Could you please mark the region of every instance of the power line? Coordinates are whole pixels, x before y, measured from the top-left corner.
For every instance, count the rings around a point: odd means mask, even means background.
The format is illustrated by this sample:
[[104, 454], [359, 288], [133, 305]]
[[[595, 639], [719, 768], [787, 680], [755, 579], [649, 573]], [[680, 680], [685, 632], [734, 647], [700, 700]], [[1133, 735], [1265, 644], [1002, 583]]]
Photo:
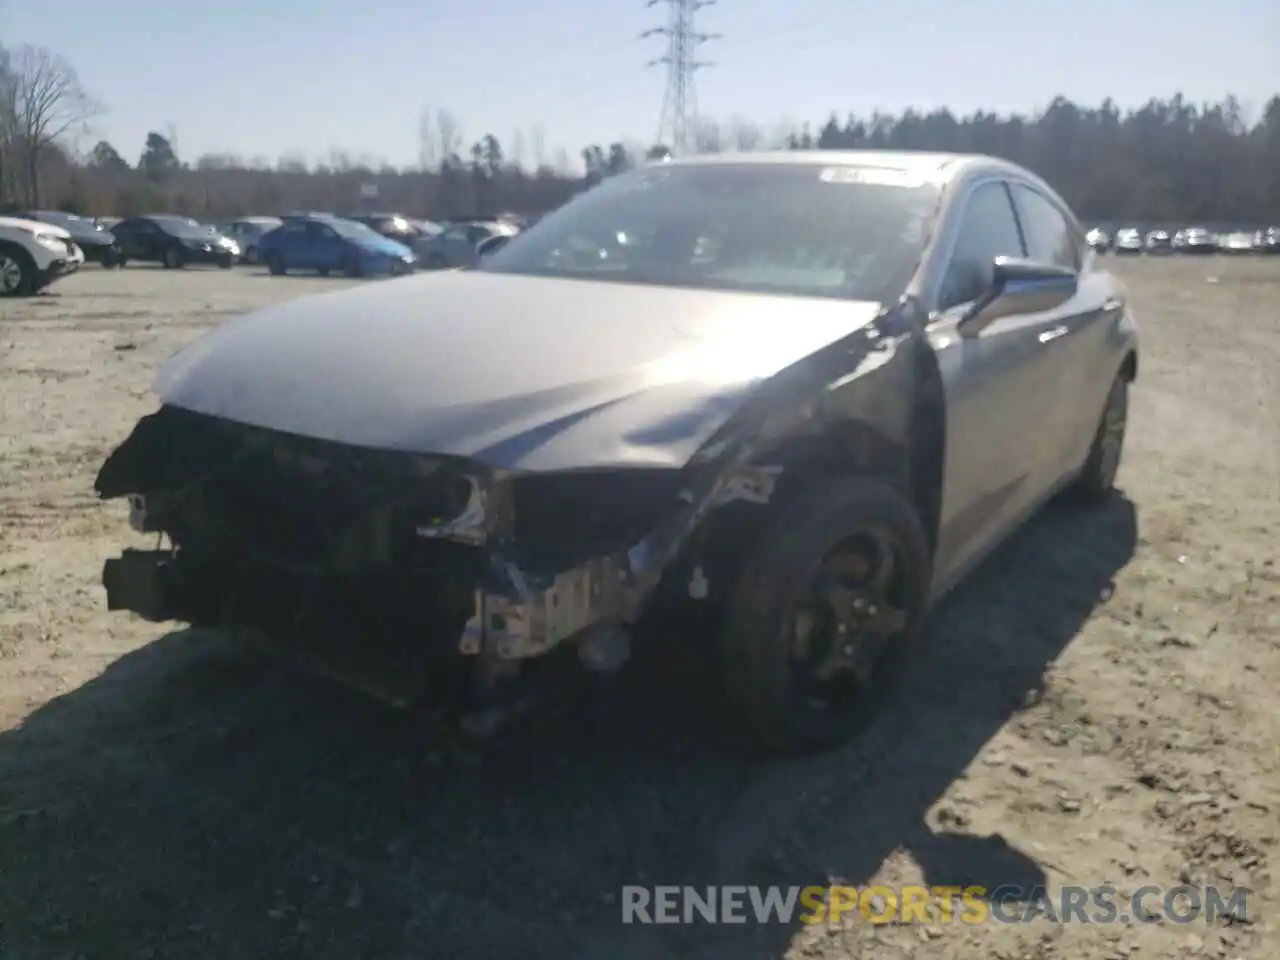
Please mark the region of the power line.
[[695, 16], [698, 11], [714, 4], [718, 0], [649, 0], [648, 7], [666, 3], [669, 9], [667, 25], [648, 30], [641, 34], [641, 39], [660, 35], [667, 38], [667, 49], [664, 55], [649, 62], [647, 66], [665, 65], [667, 78], [658, 128], [657, 143], [668, 145], [678, 153], [688, 151], [691, 133], [696, 129], [697, 103], [694, 76], [697, 71], [714, 64], [697, 59], [697, 51], [707, 41], [719, 39], [720, 35], [698, 32], [695, 28]]

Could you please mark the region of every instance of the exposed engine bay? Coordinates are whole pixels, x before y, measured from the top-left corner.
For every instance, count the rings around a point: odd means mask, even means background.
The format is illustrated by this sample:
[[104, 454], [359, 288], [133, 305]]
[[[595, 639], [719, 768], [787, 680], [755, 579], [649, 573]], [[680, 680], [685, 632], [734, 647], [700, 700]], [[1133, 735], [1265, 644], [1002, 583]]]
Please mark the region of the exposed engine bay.
[[[156, 550], [129, 550], [106, 562], [103, 574], [110, 609], [130, 609], [149, 621], [177, 621], [270, 639], [308, 664], [401, 706], [413, 701], [439, 662], [467, 657], [481, 681], [516, 671], [518, 664], [570, 643], [589, 667], [608, 671], [625, 659], [626, 633], [677, 557], [688, 554], [688, 534], [710, 510], [734, 501], [767, 503], [780, 471], [750, 466], [715, 473], [713, 487], [692, 485], [687, 470], [645, 469], [519, 474], [452, 458], [359, 448], [250, 426], [167, 405], [139, 422], [132, 434], [104, 463], [95, 486], [101, 498], [128, 497], [133, 529], [160, 537]], [[697, 558], [685, 569], [692, 593], [706, 588]]]

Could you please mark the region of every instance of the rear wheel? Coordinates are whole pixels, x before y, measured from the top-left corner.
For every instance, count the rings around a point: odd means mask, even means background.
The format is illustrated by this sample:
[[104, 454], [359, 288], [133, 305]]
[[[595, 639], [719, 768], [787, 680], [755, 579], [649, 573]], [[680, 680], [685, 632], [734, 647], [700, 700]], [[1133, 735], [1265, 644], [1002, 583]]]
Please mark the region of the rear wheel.
[[1127, 425], [1128, 397], [1128, 380], [1122, 371], [1117, 375], [1110, 388], [1098, 427], [1082, 472], [1071, 491], [1075, 500], [1083, 502], [1102, 502], [1112, 494], [1122, 457]]
[[819, 484], [786, 509], [758, 544], [732, 597], [723, 649], [728, 692], [757, 737], [773, 748], [808, 751], [835, 746], [867, 727], [911, 656], [925, 610], [931, 565], [926, 536], [913, 508], [894, 490], [870, 480], [844, 479]]
[[36, 265], [28, 253], [19, 246], [4, 243], [0, 248], [0, 296], [14, 297], [31, 295], [36, 289]]

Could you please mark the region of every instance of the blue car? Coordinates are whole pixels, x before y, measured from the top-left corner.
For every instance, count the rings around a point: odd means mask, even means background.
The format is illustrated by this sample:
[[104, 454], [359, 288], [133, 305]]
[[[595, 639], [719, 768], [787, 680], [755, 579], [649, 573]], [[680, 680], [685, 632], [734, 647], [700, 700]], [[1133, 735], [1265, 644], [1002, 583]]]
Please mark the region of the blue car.
[[364, 224], [336, 217], [309, 216], [288, 219], [284, 224], [258, 238], [257, 249], [259, 258], [273, 275], [282, 275], [292, 270], [314, 271], [324, 276], [337, 272], [349, 277], [409, 274], [416, 268], [417, 257], [408, 247], [384, 237]]

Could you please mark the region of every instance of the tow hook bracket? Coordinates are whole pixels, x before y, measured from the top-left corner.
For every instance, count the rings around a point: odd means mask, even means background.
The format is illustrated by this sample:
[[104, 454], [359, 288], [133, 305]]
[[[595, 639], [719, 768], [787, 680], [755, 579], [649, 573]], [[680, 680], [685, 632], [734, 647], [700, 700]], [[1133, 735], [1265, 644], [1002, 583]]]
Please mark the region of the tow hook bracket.
[[162, 622], [170, 618], [166, 609], [165, 594], [161, 580], [162, 564], [172, 557], [170, 551], [150, 551], [127, 549], [119, 557], [106, 560], [103, 567], [102, 580], [107, 596], [107, 607], [109, 611], [128, 610], [151, 622]]

